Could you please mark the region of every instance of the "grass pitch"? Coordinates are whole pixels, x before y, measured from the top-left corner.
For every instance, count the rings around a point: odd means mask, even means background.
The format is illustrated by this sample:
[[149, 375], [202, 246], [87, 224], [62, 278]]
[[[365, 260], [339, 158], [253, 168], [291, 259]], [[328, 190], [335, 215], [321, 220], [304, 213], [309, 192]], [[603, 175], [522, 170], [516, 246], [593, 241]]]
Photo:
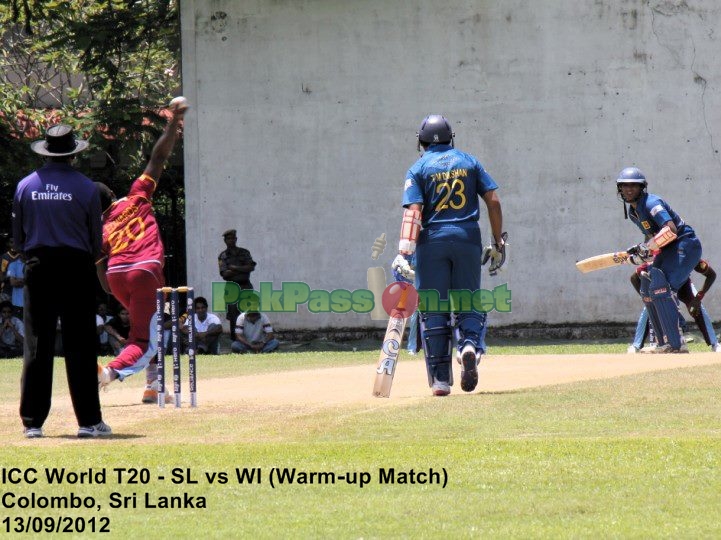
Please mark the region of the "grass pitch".
[[[160, 410], [132, 402], [103, 406], [117, 435], [110, 440], [75, 440], [61, 360], [57, 362], [53, 413], [47, 423], [63, 424], [40, 441], [22, 439], [17, 416], [19, 361], [0, 362], [2, 469], [37, 470], [36, 484], [3, 482], [0, 530], [9, 537], [19, 535], [17, 517], [34, 526], [32, 519], [83, 517], [86, 531], [65, 536], [89, 537], [89, 519], [109, 518], [110, 538], [279, 538], [512, 537], [527, 538], [630, 537], [638, 538], [721, 537], [718, 496], [721, 491], [721, 378], [718, 364], [512, 391], [464, 394], [456, 387], [449, 398], [432, 398], [426, 388], [419, 388], [418, 399], [308, 406], [304, 402], [251, 404], [238, 400], [204, 402], [200, 392], [198, 409]], [[369, 365], [369, 379], [357, 382], [370, 388], [377, 351], [363, 350], [358, 352], [286, 353], [258, 356], [199, 357], [201, 392], [212, 392], [213, 385], [261, 372], [291, 376], [295, 370], [333, 366]], [[493, 354], [597, 352], [600, 357], [625, 353], [625, 344], [565, 346], [494, 347]], [[24, 497], [70, 497], [70, 493], [95, 500], [93, 509], [6, 508]], [[104, 483], [48, 484], [45, 470], [105, 473]], [[136, 377], [125, 382], [139, 400], [143, 381]]]

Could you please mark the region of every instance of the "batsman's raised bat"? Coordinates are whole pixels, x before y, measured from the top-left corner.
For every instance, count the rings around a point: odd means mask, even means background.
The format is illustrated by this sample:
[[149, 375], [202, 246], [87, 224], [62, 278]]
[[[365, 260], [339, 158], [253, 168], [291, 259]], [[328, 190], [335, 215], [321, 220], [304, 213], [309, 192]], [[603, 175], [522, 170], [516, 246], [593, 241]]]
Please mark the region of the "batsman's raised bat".
[[389, 397], [394, 376], [406, 322], [404, 310], [408, 289], [404, 289], [399, 300], [397, 307], [392, 310], [383, 342], [377, 366], [373, 394], [376, 397]]
[[629, 263], [629, 254], [624, 251], [620, 252], [616, 252], [599, 255], [576, 262], [576, 266], [581, 273], [585, 273]]

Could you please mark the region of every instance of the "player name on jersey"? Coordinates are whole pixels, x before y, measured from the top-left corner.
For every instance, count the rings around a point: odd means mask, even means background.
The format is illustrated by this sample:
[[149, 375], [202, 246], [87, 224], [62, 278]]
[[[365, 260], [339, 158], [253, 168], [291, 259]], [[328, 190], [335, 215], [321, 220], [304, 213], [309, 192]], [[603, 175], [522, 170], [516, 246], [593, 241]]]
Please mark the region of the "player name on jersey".
[[436, 173], [430, 175], [431, 181], [444, 181], [459, 178], [468, 177], [468, 169], [453, 169], [449, 171], [443, 171]]

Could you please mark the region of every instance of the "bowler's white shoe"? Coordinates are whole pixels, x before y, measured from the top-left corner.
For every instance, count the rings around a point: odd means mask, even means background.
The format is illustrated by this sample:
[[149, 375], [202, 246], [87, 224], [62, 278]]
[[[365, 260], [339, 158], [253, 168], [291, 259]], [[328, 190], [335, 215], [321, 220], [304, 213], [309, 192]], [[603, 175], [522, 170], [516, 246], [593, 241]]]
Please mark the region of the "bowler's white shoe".
[[106, 388], [113, 380], [110, 369], [109, 367], [103, 367], [99, 362], [97, 366], [98, 378], [98, 389]]
[[[159, 388], [159, 384], [157, 380], [150, 385], [146, 385], [142, 399], [142, 403], [151, 404], [158, 403]], [[170, 392], [169, 393], [166, 387], [165, 399], [165, 403], [168, 404], [172, 403], [174, 401]]]

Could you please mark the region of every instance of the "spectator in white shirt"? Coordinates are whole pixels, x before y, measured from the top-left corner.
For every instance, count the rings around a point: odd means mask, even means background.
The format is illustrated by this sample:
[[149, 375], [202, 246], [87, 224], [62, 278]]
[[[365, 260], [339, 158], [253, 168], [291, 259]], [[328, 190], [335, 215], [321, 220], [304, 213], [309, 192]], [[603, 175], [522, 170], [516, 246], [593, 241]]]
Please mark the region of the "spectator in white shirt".
[[[222, 324], [218, 316], [212, 313], [208, 313], [208, 302], [204, 297], [200, 296], [194, 300], [194, 305], [195, 313], [194, 318], [195, 340], [196, 352], [202, 354], [206, 354], [219, 355], [219, 338], [222, 333]], [[182, 328], [182, 332], [187, 336], [189, 329], [189, 317]]]
[[276, 350], [279, 346], [279, 341], [274, 338], [272, 327], [268, 316], [254, 309], [249, 310], [240, 314], [236, 322], [236, 340], [231, 343], [231, 350], [236, 353], [244, 353], [248, 352], [259, 353], [267, 353]]

